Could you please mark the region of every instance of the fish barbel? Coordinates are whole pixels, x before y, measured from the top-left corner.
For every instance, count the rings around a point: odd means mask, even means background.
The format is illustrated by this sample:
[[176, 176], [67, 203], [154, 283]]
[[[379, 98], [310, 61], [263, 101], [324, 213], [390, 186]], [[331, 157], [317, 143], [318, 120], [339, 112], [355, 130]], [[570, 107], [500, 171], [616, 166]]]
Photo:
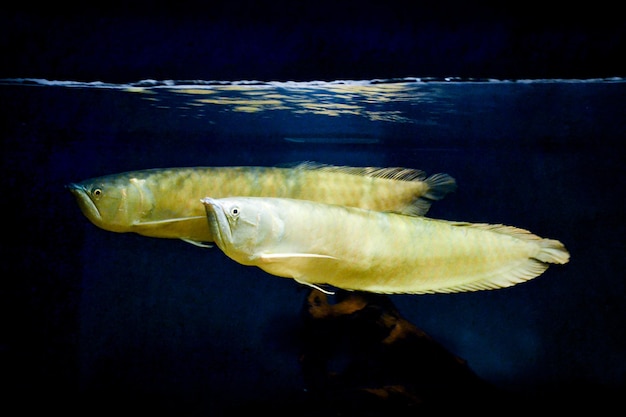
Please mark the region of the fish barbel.
[[93, 224], [105, 230], [115, 232], [133, 232], [146, 236], [161, 238], [177, 238], [202, 246], [213, 241], [206, 219], [205, 211], [199, 200], [208, 194], [217, 197], [240, 196], [258, 196], [295, 198], [371, 209], [381, 211], [395, 211], [412, 215], [423, 215], [433, 201], [438, 200], [456, 188], [455, 180], [447, 174], [436, 174], [427, 178], [423, 171], [404, 168], [380, 168], [333, 166], [307, 162], [291, 167], [204, 167], [153, 169], [127, 172], [89, 179], [78, 183], [69, 184], [67, 188], [73, 193], [82, 212]]
[[217, 246], [230, 258], [244, 265], [256, 266], [273, 275], [290, 278], [319, 289], [318, 285], [326, 284], [346, 290], [357, 290], [378, 293], [449, 293], [504, 288], [529, 280], [542, 274], [551, 263], [564, 264], [569, 261], [569, 253], [560, 241], [538, 237], [526, 230], [510, 226], [449, 221], [290, 199], [253, 197], [235, 197], [222, 199], [204, 198], [208, 221]]

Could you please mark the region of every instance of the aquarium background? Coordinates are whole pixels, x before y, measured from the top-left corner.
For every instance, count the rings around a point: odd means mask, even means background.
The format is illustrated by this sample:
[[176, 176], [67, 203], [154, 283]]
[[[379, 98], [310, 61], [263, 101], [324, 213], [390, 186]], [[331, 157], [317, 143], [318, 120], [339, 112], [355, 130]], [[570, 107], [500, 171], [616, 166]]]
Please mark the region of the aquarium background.
[[464, 360], [481, 377], [515, 396], [515, 407], [534, 407], [546, 401], [563, 408], [590, 406], [599, 409], [617, 404], [624, 387], [626, 362], [623, 218], [624, 161], [619, 151], [625, 136], [624, 22], [607, 7], [547, 11], [526, 3], [508, 9], [461, 2], [422, 4], [327, 2], [289, 4], [239, 1], [207, 4], [192, 1], [170, 6], [163, 3], [93, 4], [79, 8], [61, 3], [39, 8], [13, 4], [1, 16], [2, 201], [6, 223], [3, 241], [0, 360], [4, 401], [25, 410], [79, 412], [126, 410], [184, 415], [220, 415], [242, 409], [272, 410], [292, 416], [307, 401], [297, 355], [301, 354], [301, 311], [308, 288], [233, 262], [216, 249], [205, 250], [183, 242], [101, 231], [86, 220], [64, 185], [91, 177], [137, 169], [179, 166], [281, 165], [307, 161], [356, 166], [402, 166], [456, 177], [459, 189], [433, 205], [428, 216], [444, 219], [509, 224], [564, 242], [572, 257], [569, 264], [551, 266], [541, 277], [509, 289], [473, 293], [390, 297], [402, 315]]

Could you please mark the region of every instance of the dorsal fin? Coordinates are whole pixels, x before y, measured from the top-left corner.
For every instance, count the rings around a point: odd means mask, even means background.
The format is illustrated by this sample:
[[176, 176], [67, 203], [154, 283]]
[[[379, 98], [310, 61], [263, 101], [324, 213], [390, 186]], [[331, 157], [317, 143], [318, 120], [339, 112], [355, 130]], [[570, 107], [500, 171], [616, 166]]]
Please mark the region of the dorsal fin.
[[402, 214], [416, 216], [422, 216], [426, 214], [434, 201], [438, 201], [445, 197], [448, 193], [455, 191], [457, 187], [456, 180], [448, 174], [442, 173], [438, 173], [427, 177], [424, 171], [418, 169], [414, 169], [401, 167], [390, 167], [386, 168], [374, 167], [358, 167], [329, 165], [310, 161], [305, 161], [292, 166], [295, 169], [320, 170], [318, 171], [343, 173], [353, 175], [401, 181], [417, 181], [425, 184], [427, 189], [423, 195], [417, 195], [413, 201], [398, 211]]
[[328, 172], [335, 172], [379, 178], [406, 181], [413, 181], [417, 180], [422, 181], [426, 180], [426, 175], [424, 171], [416, 169], [397, 167], [382, 168], [378, 167], [362, 167], [338, 166], [325, 164], [309, 161], [305, 161], [294, 166], [295, 169], [303, 169], [316, 170]]

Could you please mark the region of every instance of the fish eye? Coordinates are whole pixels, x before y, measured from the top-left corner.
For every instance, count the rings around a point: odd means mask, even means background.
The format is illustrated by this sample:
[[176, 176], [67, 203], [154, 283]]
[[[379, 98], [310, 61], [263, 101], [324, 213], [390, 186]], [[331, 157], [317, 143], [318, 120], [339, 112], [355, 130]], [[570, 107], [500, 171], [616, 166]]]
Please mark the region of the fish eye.
[[103, 192], [101, 188], [94, 188], [92, 191], [92, 195], [96, 198], [100, 198], [101, 197]]
[[230, 212], [231, 216], [235, 217], [239, 216], [240, 212], [240, 211], [239, 207], [235, 206], [230, 209]]

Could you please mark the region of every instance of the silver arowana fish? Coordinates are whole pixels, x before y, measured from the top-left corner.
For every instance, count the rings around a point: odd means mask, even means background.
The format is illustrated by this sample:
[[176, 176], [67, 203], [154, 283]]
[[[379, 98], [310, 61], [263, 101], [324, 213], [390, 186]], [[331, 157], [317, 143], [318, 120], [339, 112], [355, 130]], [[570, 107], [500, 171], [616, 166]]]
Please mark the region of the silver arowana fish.
[[447, 221], [290, 199], [249, 197], [234, 197], [221, 199], [203, 198], [208, 221], [217, 246], [230, 258], [241, 264], [255, 266], [273, 275], [290, 278], [316, 288], [325, 284], [347, 290], [357, 290], [378, 293], [449, 293], [504, 288], [529, 280], [542, 274], [551, 263], [564, 264], [569, 261], [569, 253], [560, 241], [542, 238], [525, 230], [510, 226]]
[[332, 166], [306, 162], [290, 168], [268, 167], [205, 167], [156, 169], [133, 171], [90, 179], [66, 186], [74, 195], [83, 214], [96, 226], [112, 232], [134, 232], [144, 236], [181, 239], [202, 246], [214, 241], [206, 220], [205, 210], [199, 200], [207, 195], [216, 197], [248, 196], [288, 197], [371, 209], [381, 211], [391, 211], [414, 215], [424, 215], [433, 201], [438, 200], [456, 188], [455, 180], [447, 174], [436, 174], [427, 178], [423, 171], [412, 169]]

